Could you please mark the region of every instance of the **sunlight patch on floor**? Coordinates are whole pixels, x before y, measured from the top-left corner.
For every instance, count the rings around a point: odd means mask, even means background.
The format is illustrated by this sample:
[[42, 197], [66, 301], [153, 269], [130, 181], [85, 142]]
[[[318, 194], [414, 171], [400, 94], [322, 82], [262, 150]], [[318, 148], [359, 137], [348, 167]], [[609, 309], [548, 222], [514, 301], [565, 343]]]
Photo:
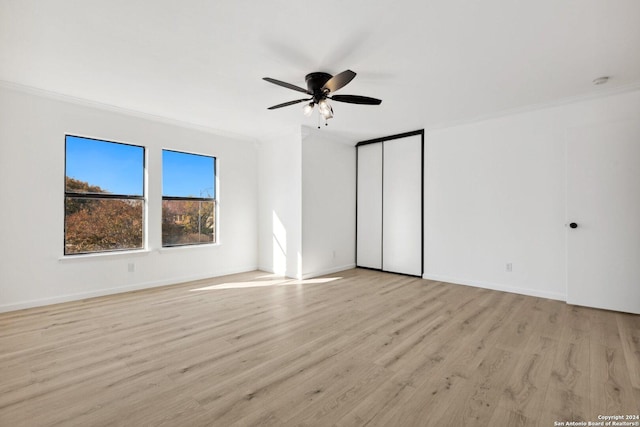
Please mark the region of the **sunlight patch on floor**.
[[269, 273], [264, 275], [256, 277], [256, 279], [274, 279], [278, 278], [282, 280], [290, 280], [281, 274], [275, 273]]
[[320, 284], [329, 283], [341, 279], [341, 277], [334, 277], [330, 278], [317, 278], [301, 280], [293, 279], [263, 280], [240, 282], [232, 282], [208, 286], [192, 289], [189, 291], [203, 291], [216, 290], [231, 289], [254, 288], [260, 287], [281, 286], [301, 285], [312, 284]]

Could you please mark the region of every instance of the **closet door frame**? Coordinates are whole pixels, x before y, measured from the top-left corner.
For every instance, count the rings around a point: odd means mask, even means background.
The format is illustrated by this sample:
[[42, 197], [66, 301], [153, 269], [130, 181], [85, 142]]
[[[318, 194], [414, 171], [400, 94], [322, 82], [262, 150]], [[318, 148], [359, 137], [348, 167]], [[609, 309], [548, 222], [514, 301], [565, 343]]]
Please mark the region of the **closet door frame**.
[[[384, 142], [394, 140], [415, 136], [420, 136], [421, 140], [421, 155], [420, 161], [421, 165], [420, 188], [420, 204], [421, 208], [420, 217], [420, 231], [421, 249], [420, 260], [421, 266], [420, 268], [421, 274], [414, 277], [421, 277], [424, 272], [424, 172], [425, 166], [424, 129], [414, 131], [378, 138], [363, 141], [356, 143], [356, 231], [355, 254], [356, 266], [359, 268], [365, 268], [378, 271], [387, 271], [382, 268], [379, 269], [367, 267], [362, 267], [357, 265], [358, 243], [358, 238], [357, 234], [358, 226], [357, 222], [358, 214], [358, 181], [359, 177], [358, 164], [358, 148], [365, 145], [378, 143], [382, 144], [382, 187], [384, 187]], [[382, 249], [384, 243], [381, 239], [381, 266], [384, 266], [384, 253]], [[381, 187], [382, 197], [382, 203], [384, 207], [384, 191]], [[382, 215], [382, 230], [384, 230], [384, 215]], [[405, 274], [403, 273], [392, 272], [399, 274]]]

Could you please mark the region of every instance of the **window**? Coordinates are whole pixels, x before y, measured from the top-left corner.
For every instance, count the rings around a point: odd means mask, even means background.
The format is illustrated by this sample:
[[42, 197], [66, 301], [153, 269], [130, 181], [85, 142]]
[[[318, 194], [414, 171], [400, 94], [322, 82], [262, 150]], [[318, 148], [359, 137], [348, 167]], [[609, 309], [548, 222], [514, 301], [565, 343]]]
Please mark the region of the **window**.
[[67, 255], [143, 248], [144, 212], [144, 147], [67, 135], [65, 139], [65, 207], [64, 254]]
[[216, 239], [216, 221], [215, 176], [216, 158], [212, 157], [167, 150], [163, 150], [162, 156], [163, 174], [162, 220], [162, 243], [164, 247], [196, 244], [215, 243]]

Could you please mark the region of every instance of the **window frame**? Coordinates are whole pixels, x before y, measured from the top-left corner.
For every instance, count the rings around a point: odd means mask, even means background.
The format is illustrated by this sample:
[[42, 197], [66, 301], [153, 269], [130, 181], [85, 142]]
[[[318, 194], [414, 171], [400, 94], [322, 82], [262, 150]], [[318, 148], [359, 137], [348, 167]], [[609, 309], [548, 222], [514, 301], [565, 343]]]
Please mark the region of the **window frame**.
[[[164, 196], [164, 188], [161, 189], [161, 202], [168, 201], [184, 201], [213, 202], [213, 241], [172, 244], [165, 244], [163, 240], [163, 223], [161, 219], [160, 228], [160, 243], [162, 249], [169, 249], [174, 248], [213, 245], [218, 245], [218, 205], [218, 157], [210, 154], [204, 154], [168, 148], [162, 148], [161, 155], [161, 159], [165, 151], [182, 154], [191, 155], [209, 158], [213, 160], [213, 185], [214, 197], [210, 198], [204, 197], [176, 196]], [[164, 184], [164, 168], [162, 171], [161, 183]]]
[[[106, 254], [130, 251], [142, 251], [146, 250], [147, 244], [147, 201], [146, 197], [147, 187], [147, 149], [145, 146], [91, 137], [68, 133], [65, 133], [63, 182], [64, 188], [63, 219], [63, 257], [69, 257]], [[78, 193], [67, 190], [67, 145], [69, 137], [78, 138], [95, 141], [134, 147], [142, 149], [142, 195], [129, 195], [113, 193]], [[67, 253], [67, 217], [66, 208], [68, 198], [117, 200], [138, 200], [142, 202], [142, 207], [141, 224], [142, 230], [141, 247], [135, 248], [111, 249], [105, 249], [97, 251], [91, 251]]]

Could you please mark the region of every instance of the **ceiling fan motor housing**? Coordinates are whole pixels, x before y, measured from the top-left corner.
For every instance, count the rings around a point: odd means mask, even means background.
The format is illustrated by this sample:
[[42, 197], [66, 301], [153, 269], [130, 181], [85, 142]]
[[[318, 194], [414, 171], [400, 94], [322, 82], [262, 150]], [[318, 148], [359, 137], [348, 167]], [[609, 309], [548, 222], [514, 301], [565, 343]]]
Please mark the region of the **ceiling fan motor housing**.
[[314, 72], [306, 75], [305, 79], [307, 86], [308, 92], [313, 95], [315, 103], [325, 98], [327, 94], [322, 89], [326, 82], [330, 80], [333, 76], [330, 74], [322, 72]]

